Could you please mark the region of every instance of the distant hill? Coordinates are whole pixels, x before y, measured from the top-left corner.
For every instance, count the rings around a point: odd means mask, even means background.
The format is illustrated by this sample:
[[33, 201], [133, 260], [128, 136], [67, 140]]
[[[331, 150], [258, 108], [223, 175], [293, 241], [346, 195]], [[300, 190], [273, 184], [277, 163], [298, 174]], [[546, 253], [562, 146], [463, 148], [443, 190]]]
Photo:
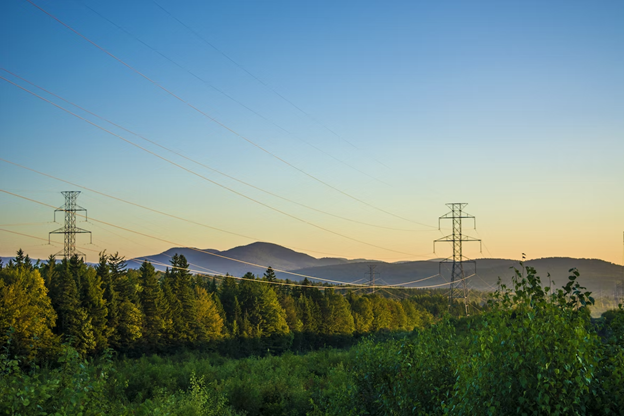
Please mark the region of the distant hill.
[[[192, 269], [209, 273], [229, 273], [235, 276], [241, 276], [248, 271], [261, 276], [267, 266], [310, 276], [344, 282], [367, 281], [368, 264], [376, 264], [379, 275], [375, 280], [381, 284], [396, 284], [415, 281], [438, 274], [440, 266], [437, 260], [389, 263], [366, 259], [349, 260], [342, 258], [317, 258], [271, 243], [256, 242], [245, 246], [236, 247], [226, 251], [204, 250], [218, 255], [261, 265], [257, 267], [236, 262], [186, 248], [172, 248], [160, 254], [138, 258], [128, 264], [137, 268], [144, 259], [151, 260], [158, 269], [164, 270], [175, 253], [183, 254], [192, 265]], [[524, 262], [526, 266], [535, 267], [543, 282], [548, 285], [548, 272], [556, 286], [560, 287], [568, 281], [569, 269], [577, 267], [581, 274], [580, 283], [596, 293], [600, 290], [608, 291], [613, 289], [614, 281], [622, 277], [622, 266], [596, 259], [581, 259], [558, 257], [531, 260]], [[509, 284], [513, 273], [512, 267], [519, 267], [518, 261], [506, 259], [476, 259], [477, 274], [469, 279], [469, 287], [480, 290], [493, 290], [500, 276], [503, 283]], [[450, 277], [450, 265], [444, 265], [443, 275], [407, 285], [416, 287], [445, 284]], [[281, 279], [302, 280], [302, 278], [284, 273], [276, 273]], [[465, 275], [474, 274], [474, 264], [465, 264]]]
[[[192, 271], [210, 274], [229, 274], [240, 277], [249, 271], [261, 277], [268, 265], [278, 269], [295, 272], [304, 275], [350, 283], [354, 282], [363, 283], [367, 282], [368, 264], [376, 264], [378, 275], [375, 281], [381, 284], [413, 283], [406, 285], [415, 287], [445, 284], [450, 277], [450, 265], [443, 266], [443, 276], [438, 276], [418, 282], [414, 282], [434, 275], [438, 274], [440, 266], [437, 260], [388, 263], [379, 261], [362, 259], [350, 260], [342, 258], [317, 258], [271, 243], [258, 242], [223, 251], [204, 249], [213, 255], [188, 248], [172, 248], [162, 253], [128, 260], [128, 267], [139, 268], [144, 259], [151, 261], [158, 270], [165, 270], [174, 254], [183, 254], [191, 265]], [[563, 257], [537, 259], [526, 261], [525, 265], [535, 267], [544, 284], [549, 283], [548, 272], [557, 288], [568, 282], [569, 269], [577, 267], [581, 274], [580, 283], [596, 294], [611, 296], [615, 281], [623, 277], [623, 266], [596, 259], [579, 259]], [[477, 274], [468, 280], [469, 287], [480, 290], [494, 290], [499, 276], [504, 284], [509, 284], [513, 275], [512, 267], [519, 267], [518, 261], [506, 259], [476, 259]], [[304, 278], [283, 273], [276, 273], [279, 278], [299, 281]], [[465, 264], [465, 275], [473, 274], [474, 264]], [[260, 265], [258, 267], [229, 260], [218, 256], [226, 257]], [[3, 258], [4, 263], [8, 263], [8, 258]]]
[[[596, 259], [554, 258], [543, 258], [524, 262], [526, 266], [534, 267], [545, 285], [549, 283], [548, 272], [554, 287], [560, 287], [568, 282], [569, 269], [576, 268], [580, 271], [579, 282], [589, 290], [597, 294], [599, 290], [609, 291], [613, 290], [614, 282], [623, 276], [622, 266]], [[440, 269], [439, 263], [430, 261], [416, 261], [412, 262], [390, 263], [376, 262], [377, 266], [376, 270], [379, 274], [376, 281], [384, 281], [388, 284], [395, 284], [413, 281], [437, 274]], [[479, 259], [475, 261], [476, 267], [476, 275], [467, 280], [469, 287], [480, 290], [492, 290], [496, 287], [499, 276], [503, 284], [509, 285], [514, 274], [513, 267], [519, 268], [519, 264], [516, 260], [500, 259]], [[328, 279], [350, 282], [363, 278], [368, 271], [367, 263], [361, 264], [349, 264], [307, 268], [296, 270], [297, 273]], [[450, 279], [450, 265], [444, 265], [442, 269], [442, 276], [411, 284], [406, 286], [428, 286], [442, 284]], [[475, 264], [465, 264], [465, 275], [470, 275], [474, 273]], [[277, 274], [281, 279], [288, 276]]]
[[[268, 266], [278, 269], [289, 271], [304, 268], [354, 263], [368, 260], [349, 260], [342, 258], [315, 258], [306, 254], [297, 252], [279, 245], [261, 242], [257, 242], [244, 246], [240, 246], [224, 251], [209, 249], [196, 250], [188, 248], [172, 248], [160, 254], [142, 257], [130, 260], [128, 265], [134, 268], [138, 268], [144, 259], [151, 261], [157, 269], [164, 270], [170, 263], [171, 258], [175, 253], [184, 255], [194, 270], [209, 273], [219, 272], [223, 274], [228, 273], [235, 276], [242, 276], [247, 272], [251, 272], [257, 275], [262, 275]], [[261, 265], [261, 268], [225, 259], [219, 256], [225, 257]], [[216, 255], [211, 255], [201, 251], [207, 251]]]

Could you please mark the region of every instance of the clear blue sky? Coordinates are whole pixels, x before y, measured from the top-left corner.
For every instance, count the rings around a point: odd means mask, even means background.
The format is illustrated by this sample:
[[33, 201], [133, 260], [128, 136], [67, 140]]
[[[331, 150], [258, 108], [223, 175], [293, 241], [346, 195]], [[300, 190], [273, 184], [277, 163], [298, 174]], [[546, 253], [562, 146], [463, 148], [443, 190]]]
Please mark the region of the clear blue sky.
[[[224, 249], [258, 240], [274, 242], [317, 256], [365, 257], [391, 261], [450, 256], [450, 246], [432, 254], [432, 241], [451, 230], [437, 231], [437, 218], [447, 212], [446, 202], [468, 202], [467, 212], [477, 216], [478, 230], [465, 230], [486, 243], [483, 255], [475, 247], [465, 249], [468, 256], [519, 258], [524, 251], [530, 258], [554, 256], [591, 257], [621, 263], [624, 208], [624, 3], [619, 1], [340, 2], [242, 1], [215, 2], [158, 0], [182, 25], [151, 1], [33, 0], [36, 4], [185, 101], [186, 105], [140, 76], [24, 0], [6, 0], [0, 4], [0, 66], [5, 69], [153, 141], [247, 183], [321, 211], [384, 228], [354, 223], [296, 205], [223, 177], [74, 108], [3, 70], [1, 76], [192, 171], [284, 213], [277, 212], [193, 175], [88, 124], [0, 79], [0, 157], [107, 194], [244, 236], [236, 236], [158, 215], [84, 190], [78, 201], [94, 218], [162, 239], [157, 240], [98, 223], [78, 224], [93, 231], [93, 247], [81, 236], [78, 245], [93, 261], [101, 248], [131, 257], [163, 251], [172, 244]], [[1, 228], [43, 238], [61, 224], [50, 224], [53, 209], [0, 192]], [[63, 203], [60, 190], [82, 190], [0, 161], [0, 189], [58, 207]], [[0, 231], [0, 255], [7, 256], [22, 247], [35, 258], [60, 250], [33, 238]], [[217, 124], [190, 107], [195, 107], [236, 133]], [[269, 151], [263, 152], [240, 135]]]

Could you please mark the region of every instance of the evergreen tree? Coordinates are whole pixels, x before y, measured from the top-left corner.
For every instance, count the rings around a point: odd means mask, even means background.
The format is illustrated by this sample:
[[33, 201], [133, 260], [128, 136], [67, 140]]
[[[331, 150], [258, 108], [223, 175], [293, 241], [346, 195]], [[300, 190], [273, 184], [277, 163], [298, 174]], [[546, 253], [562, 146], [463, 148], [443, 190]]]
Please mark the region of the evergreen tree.
[[192, 343], [195, 339], [197, 335], [197, 324], [195, 298], [191, 276], [191, 274], [188, 270], [188, 263], [183, 255], [179, 255], [176, 253], [171, 260], [172, 268], [166, 272], [165, 279], [169, 287], [170, 291], [166, 293], [171, 315], [173, 336], [176, 342], [187, 343]]
[[[242, 314], [240, 309], [240, 305], [237, 298], [238, 296], [238, 285], [230, 275], [227, 273], [219, 289], [219, 296], [225, 315], [226, 326], [227, 330], [231, 335], [236, 336], [240, 327], [240, 326], [237, 320], [242, 318]], [[237, 329], [233, 327], [237, 325]], [[238, 311], [236, 310], [238, 306]]]
[[303, 324], [297, 315], [297, 311], [295, 301], [292, 296], [288, 295], [282, 295], [279, 300], [281, 306], [285, 313], [286, 321], [291, 332], [301, 332], [303, 328]]
[[290, 333], [286, 319], [285, 313], [278, 301], [276, 293], [269, 285], [260, 283], [250, 279], [246, 278], [239, 285], [239, 299], [243, 314], [248, 320], [251, 327], [251, 337], [278, 335], [284, 335]]
[[237, 296], [234, 297], [234, 302], [230, 334], [234, 337], [237, 337], [241, 335], [250, 336], [249, 332], [250, 330], [250, 325], [246, 315], [244, 316]]
[[264, 336], [279, 335], [285, 335], [290, 333], [289, 327], [286, 318], [286, 313], [280, 304], [276, 292], [268, 285], [259, 285], [261, 289], [259, 292], [258, 307], [259, 322], [258, 324], [260, 335]]
[[51, 303], [55, 310], [57, 309], [57, 304], [55, 303], [59, 298], [59, 287], [57, 267], [57, 263], [54, 255], [50, 255], [47, 263], [39, 270], [43, 273], [44, 283], [48, 291], [48, 295], [51, 299]]
[[114, 332], [114, 337], [111, 338], [111, 344], [117, 348], [128, 349], [141, 337], [142, 315], [137, 305], [137, 292], [136, 283], [128, 276], [127, 265], [124, 258], [117, 253], [107, 257], [107, 263], [109, 271], [109, 278], [112, 285], [113, 298], [115, 297], [117, 313], [117, 325]]
[[407, 328], [407, 316], [403, 308], [401, 303], [395, 300], [387, 299], [388, 305], [391, 312], [391, 321], [390, 330], [403, 330]]
[[372, 303], [374, 319], [371, 327], [371, 331], [378, 331], [382, 329], [390, 329], [392, 322], [392, 318], [391, 313], [389, 309], [386, 304], [386, 299], [376, 295], [374, 295], [369, 297]]
[[277, 281], [277, 278], [274, 271], [271, 266], [269, 266], [266, 271], [263, 275], [263, 280], [271, 282], [273, 282]]
[[104, 297], [104, 291], [101, 280], [94, 268], [86, 266], [82, 261], [81, 267], [77, 267], [75, 270], [81, 274], [80, 300], [81, 306], [90, 318], [95, 344], [95, 351], [101, 352], [108, 348], [108, 322], [107, 317], [108, 311]]
[[374, 316], [373, 311], [373, 307], [370, 301], [367, 297], [360, 296], [354, 299], [352, 303], [352, 310], [356, 332], [360, 333], [360, 334], [369, 332], [371, 328], [373, 322]]
[[218, 287], [216, 281], [216, 277], [213, 277], [210, 282], [210, 284], [207, 289], [208, 293], [213, 294], [217, 293], [218, 289]]
[[55, 303], [58, 309], [56, 311], [58, 315], [57, 332], [70, 341], [72, 346], [82, 355], [93, 353], [96, 347], [96, 342], [91, 321], [91, 318], [81, 305], [78, 285], [76, 281], [76, 276], [72, 273], [80, 262], [76, 254], [70, 260], [64, 258], [59, 266], [58, 274], [59, 286], [58, 298]]
[[164, 316], [163, 305], [163, 294], [158, 280], [158, 276], [153, 266], [150, 262], [144, 261], [139, 269], [140, 273], [140, 282], [142, 289], [139, 294], [140, 303], [144, 317], [143, 322], [142, 334], [146, 345], [150, 346], [154, 346], [158, 344], [164, 327], [163, 314]]
[[406, 329], [411, 330], [415, 328], [421, 329], [431, 322], [432, 322], [433, 316], [424, 310], [420, 310], [412, 300], [408, 299], [401, 300], [401, 302], [407, 318]]
[[100, 253], [99, 261], [95, 268], [96, 269], [97, 279], [100, 280], [103, 291], [103, 296], [107, 312], [107, 324], [106, 335], [109, 345], [116, 347], [118, 346], [120, 341], [118, 332], [119, 320], [119, 295], [115, 289], [113, 279], [111, 275], [110, 268], [108, 261], [109, 256], [104, 251]]
[[320, 309], [316, 303], [310, 298], [306, 296], [301, 296], [297, 299], [296, 304], [297, 315], [302, 323], [302, 332], [313, 334], [319, 333], [319, 329], [321, 318], [320, 313]]
[[163, 330], [161, 338], [164, 344], [174, 347], [177, 342], [177, 335], [174, 328], [174, 316], [179, 314], [179, 306], [177, 298], [175, 297], [172, 278], [168, 267], [165, 272], [161, 286], [162, 292], [162, 306], [163, 326]]
[[342, 295], [335, 293], [333, 289], [325, 289], [325, 295], [320, 306], [322, 316], [321, 333], [329, 335], [351, 335], [355, 330], [353, 317], [351, 313], [349, 305], [347, 301]]

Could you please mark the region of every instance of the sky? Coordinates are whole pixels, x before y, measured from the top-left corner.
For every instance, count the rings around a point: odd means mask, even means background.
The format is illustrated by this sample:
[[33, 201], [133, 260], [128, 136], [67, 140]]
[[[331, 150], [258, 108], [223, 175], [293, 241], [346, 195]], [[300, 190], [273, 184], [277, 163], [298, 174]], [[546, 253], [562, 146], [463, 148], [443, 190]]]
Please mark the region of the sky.
[[76, 225], [93, 233], [77, 236], [77, 248], [94, 262], [102, 249], [131, 258], [159, 253], [175, 245], [223, 250], [257, 241], [273, 242], [317, 257], [367, 258], [393, 262], [447, 257], [453, 254], [449, 243], [432, 244], [452, 232], [450, 221], [437, 219], [450, 211], [446, 203], [468, 203], [464, 210], [477, 221], [464, 220], [464, 233], [484, 242], [463, 245], [468, 258], [534, 258], [560, 256], [594, 258], [622, 264], [624, 224], [624, 5], [621, 1], [443, 1], [314, 1], [186, 1], [6, 0], [0, 4], [0, 256], [12, 256], [20, 247], [35, 259], [62, 251], [62, 235], [47, 235], [64, 225], [60, 214], [54, 224], [54, 208], [64, 205], [63, 191], [81, 191], [77, 203], [88, 211], [88, 222], [80, 216]]

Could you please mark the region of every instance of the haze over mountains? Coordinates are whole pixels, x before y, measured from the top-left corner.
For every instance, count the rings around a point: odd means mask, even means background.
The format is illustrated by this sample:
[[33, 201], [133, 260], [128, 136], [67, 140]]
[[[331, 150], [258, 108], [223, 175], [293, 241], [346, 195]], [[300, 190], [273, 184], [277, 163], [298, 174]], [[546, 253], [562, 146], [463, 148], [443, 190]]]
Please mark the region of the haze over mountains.
[[[376, 263], [379, 274], [375, 280], [380, 284], [398, 284], [422, 279], [439, 274], [440, 266], [436, 260], [390, 263], [373, 260], [360, 259], [350, 260], [342, 258], [317, 258], [274, 244], [258, 242], [244, 246], [240, 246], [224, 251], [201, 249], [215, 255], [205, 253], [189, 248], [172, 248], [160, 254], [133, 259], [129, 261], [129, 267], [138, 268], [144, 259], [151, 261], [157, 269], [164, 270], [170, 263], [171, 257], [176, 253], [184, 255], [194, 271], [210, 274], [223, 274], [228, 273], [234, 276], [241, 276], [249, 271], [261, 277], [267, 266], [300, 274], [350, 283], [367, 281], [368, 266]], [[568, 281], [569, 269], [576, 267], [581, 272], [580, 283], [592, 291], [612, 290], [615, 281], [623, 278], [623, 267], [603, 260], [558, 257], [531, 260], [524, 262], [526, 266], [535, 267], [545, 283], [549, 283], [548, 272], [556, 286], [560, 287]], [[477, 274], [469, 279], [469, 287], [481, 290], [493, 290], [499, 277], [507, 284], [514, 272], [511, 267], [519, 267], [517, 260], [501, 259], [479, 259], [475, 261]], [[448, 281], [450, 274], [450, 266], [445, 264], [442, 268], [442, 275], [406, 285], [415, 287], [441, 285]], [[277, 272], [278, 278], [300, 281], [302, 277]], [[468, 263], [465, 267], [465, 275], [473, 275], [475, 265]], [[229, 260], [224, 257], [261, 265], [258, 267]]]

